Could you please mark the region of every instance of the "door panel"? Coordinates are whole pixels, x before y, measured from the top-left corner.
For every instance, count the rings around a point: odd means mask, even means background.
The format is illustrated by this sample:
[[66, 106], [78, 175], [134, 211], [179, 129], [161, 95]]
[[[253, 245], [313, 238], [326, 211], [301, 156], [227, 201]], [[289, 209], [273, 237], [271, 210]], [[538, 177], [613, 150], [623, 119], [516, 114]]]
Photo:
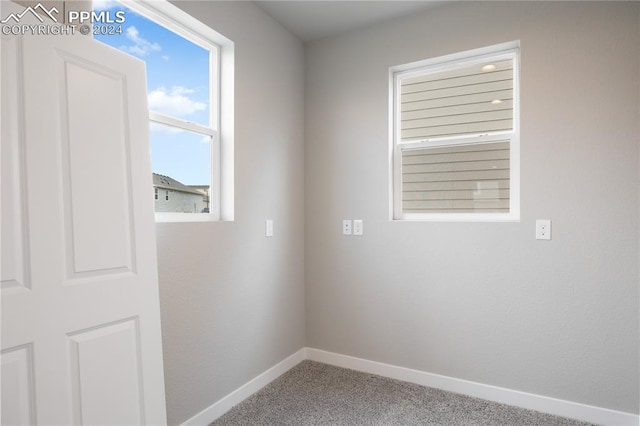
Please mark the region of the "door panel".
[[106, 67], [60, 55], [58, 59], [61, 63], [64, 84], [61, 117], [62, 132], [65, 136], [62, 149], [63, 189], [67, 251], [70, 264], [69, 277], [105, 274], [132, 271], [131, 253], [135, 252], [130, 226], [133, 221], [130, 203], [131, 183], [129, 143], [125, 129], [127, 109], [126, 100], [126, 75]]
[[19, 38], [3, 36], [2, 41], [1, 61], [2, 85], [1, 90], [3, 101], [9, 103], [13, 108], [3, 108], [2, 115], [1, 137], [3, 142], [0, 155], [2, 163], [1, 196], [2, 209], [1, 246], [2, 255], [1, 276], [1, 285], [2, 293], [29, 288], [28, 245], [28, 231], [26, 217], [27, 208], [25, 194], [24, 158], [23, 133], [21, 126], [22, 117], [18, 84], [11, 84], [18, 81], [18, 59], [21, 53], [21, 44]]
[[75, 424], [106, 425], [131, 425], [144, 424], [144, 396], [142, 392], [139, 345], [139, 326], [137, 318], [133, 318], [101, 326], [71, 334], [69, 338], [71, 355], [71, 369], [73, 377], [73, 397]]
[[144, 62], [83, 36], [2, 36], [2, 374], [2, 424], [36, 425], [105, 424], [113, 425], [166, 424], [154, 222]]
[[3, 425], [26, 425], [35, 424], [35, 410], [33, 386], [33, 370], [32, 345], [24, 345], [16, 348], [12, 348], [2, 351], [1, 369], [2, 381], [2, 415], [1, 420]]

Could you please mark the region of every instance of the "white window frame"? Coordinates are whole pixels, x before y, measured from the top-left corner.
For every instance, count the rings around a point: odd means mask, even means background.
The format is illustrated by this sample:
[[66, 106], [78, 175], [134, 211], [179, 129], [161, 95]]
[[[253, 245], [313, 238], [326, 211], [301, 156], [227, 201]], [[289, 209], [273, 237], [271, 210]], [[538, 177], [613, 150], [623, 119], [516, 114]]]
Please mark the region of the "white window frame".
[[[390, 221], [479, 222], [514, 222], [520, 220], [520, 115], [519, 40], [492, 46], [439, 57], [407, 64], [390, 67], [390, 103], [389, 107], [390, 123], [389, 175], [390, 207]], [[400, 108], [400, 89], [402, 79], [430, 73], [436, 73], [486, 62], [513, 59], [514, 69], [513, 131], [503, 132], [468, 134], [460, 136], [431, 138], [418, 141], [401, 143]], [[402, 209], [402, 152], [406, 150], [488, 143], [509, 140], [510, 144], [510, 208], [508, 213], [404, 213]]]
[[211, 137], [211, 171], [209, 197], [209, 213], [189, 213], [155, 212], [156, 222], [195, 222], [232, 221], [234, 217], [234, 104], [233, 100], [234, 82], [234, 43], [174, 5], [165, 0], [118, 0], [121, 4], [210, 52], [209, 73], [209, 126], [204, 125], [149, 110], [149, 123], [157, 123]]

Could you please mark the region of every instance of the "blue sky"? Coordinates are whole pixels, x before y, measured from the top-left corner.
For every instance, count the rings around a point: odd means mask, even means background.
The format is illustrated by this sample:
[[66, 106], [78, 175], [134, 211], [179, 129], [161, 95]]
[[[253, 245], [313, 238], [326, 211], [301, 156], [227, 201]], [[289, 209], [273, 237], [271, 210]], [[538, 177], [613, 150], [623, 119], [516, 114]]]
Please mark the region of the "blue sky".
[[[107, 0], [94, 2], [96, 10], [125, 10], [126, 20], [122, 25], [123, 35], [96, 35], [95, 39], [145, 61], [147, 66], [147, 91], [150, 110], [208, 126], [210, 121], [209, 76], [209, 51], [183, 38], [120, 4]], [[210, 140], [202, 135], [152, 123], [150, 132], [153, 171], [173, 178], [187, 185], [208, 185], [210, 181]]]

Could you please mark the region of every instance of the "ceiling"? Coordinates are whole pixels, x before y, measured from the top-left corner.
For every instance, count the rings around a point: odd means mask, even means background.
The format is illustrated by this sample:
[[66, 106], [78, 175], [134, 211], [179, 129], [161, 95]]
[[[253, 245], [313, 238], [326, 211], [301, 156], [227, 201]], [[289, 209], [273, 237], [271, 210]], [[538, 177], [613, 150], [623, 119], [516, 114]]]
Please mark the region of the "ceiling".
[[345, 0], [341, 1], [329, 0], [322, 1], [312, 0], [275, 1], [269, 0], [259, 0], [255, 3], [302, 41], [307, 42], [313, 41], [402, 16], [440, 4], [443, 1], [430, 0], [414, 1], [361, 1]]

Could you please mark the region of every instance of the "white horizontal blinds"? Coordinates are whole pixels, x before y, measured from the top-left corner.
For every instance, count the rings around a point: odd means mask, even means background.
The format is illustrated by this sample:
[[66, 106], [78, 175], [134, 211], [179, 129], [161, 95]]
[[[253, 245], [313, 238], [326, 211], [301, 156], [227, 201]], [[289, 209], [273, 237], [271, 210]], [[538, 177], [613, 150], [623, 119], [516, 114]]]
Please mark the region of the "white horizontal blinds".
[[496, 62], [486, 62], [442, 72], [429, 73], [409, 78], [400, 78], [400, 136], [402, 142], [413, 141], [469, 134], [488, 133], [513, 130], [513, 60], [503, 60]]
[[402, 151], [402, 210], [407, 213], [462, 213], [467, 212], [484, 213], [509, 212], [510, 200], [510, 143], [508, 139], [489, 143], [405, 150]]

